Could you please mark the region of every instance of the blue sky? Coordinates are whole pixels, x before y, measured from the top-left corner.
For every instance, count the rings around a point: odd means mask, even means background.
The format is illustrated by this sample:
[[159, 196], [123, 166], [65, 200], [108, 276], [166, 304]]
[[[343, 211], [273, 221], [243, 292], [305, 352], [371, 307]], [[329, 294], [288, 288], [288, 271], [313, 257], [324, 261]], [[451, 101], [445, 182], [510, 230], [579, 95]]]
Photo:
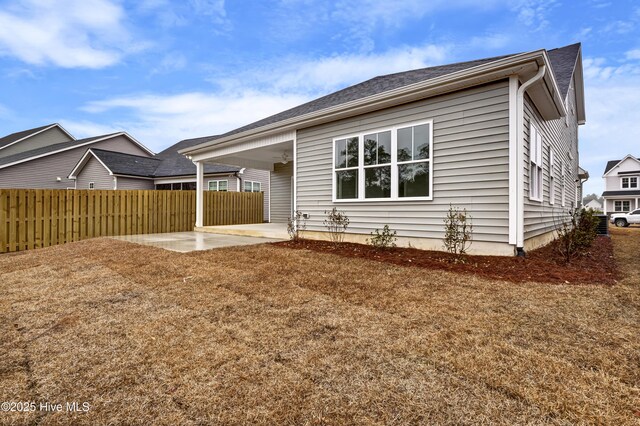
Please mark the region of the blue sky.
[[587, 124], [580, 129], [581, 163], [592, 174], [585, 191], [602, 192], [603, 186], [601, 177], [605, 162], [631, 153], [640, 156], [640, 133], [635, 126], [640, 116], [640, 4], [634, 1], [474, 0], [257, 1], [187, 0], [173, 2], [166, 0], [121, 1], [117, 0], [16, 0], [0, 2], [0, 135], [57, 121], [78, 138], [125, 130], [157, 152], [181, 139], [224, 132], [373, 76], [415, 68], [582, 42], [586, 84]]

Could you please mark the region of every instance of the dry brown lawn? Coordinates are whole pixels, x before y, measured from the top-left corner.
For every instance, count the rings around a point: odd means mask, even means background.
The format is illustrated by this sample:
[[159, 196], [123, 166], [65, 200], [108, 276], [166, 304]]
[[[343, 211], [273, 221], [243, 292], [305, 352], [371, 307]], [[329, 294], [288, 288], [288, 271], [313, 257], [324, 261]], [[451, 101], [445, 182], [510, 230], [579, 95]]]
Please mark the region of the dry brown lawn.
[[613, 230], [616, 259], [625, 278], [615, 286], [516, 284], [441, 271], [422, 270], [333, 255], [264, 245], [184, 254], [107, 239], [98, 239], [0, 257], [0, 401], [89, 402], [88, 413], [48, 412], [0, 413], [0, 424], [470, 424], [640, 424], [640, 267], [640, 229]]

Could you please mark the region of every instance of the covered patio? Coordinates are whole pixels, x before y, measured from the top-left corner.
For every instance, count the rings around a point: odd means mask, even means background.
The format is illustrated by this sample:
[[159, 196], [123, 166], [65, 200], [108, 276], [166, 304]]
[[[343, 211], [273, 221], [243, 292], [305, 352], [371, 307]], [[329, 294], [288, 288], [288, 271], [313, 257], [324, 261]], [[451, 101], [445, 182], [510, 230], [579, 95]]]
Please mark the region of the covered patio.
[[[286, 225], [288, 219], [292, 214], [295, 203], [295, 130], [266, 136], [258, 137], [245, 136], [237, 139], [232, 135], [213, 140], [182, 152], [188, 155], [196, 166], [196, 231], [222, 234], [260, 236], [272, 238], [287, 238]], [[204, 165], [208, 163], [222, 163], [247, 168], [266, 170], [270, 172], [269, 187], [269, 201], [268, 224], [242, 225], [235, 225], [208, 227], [203, 226], [204, 172]]]

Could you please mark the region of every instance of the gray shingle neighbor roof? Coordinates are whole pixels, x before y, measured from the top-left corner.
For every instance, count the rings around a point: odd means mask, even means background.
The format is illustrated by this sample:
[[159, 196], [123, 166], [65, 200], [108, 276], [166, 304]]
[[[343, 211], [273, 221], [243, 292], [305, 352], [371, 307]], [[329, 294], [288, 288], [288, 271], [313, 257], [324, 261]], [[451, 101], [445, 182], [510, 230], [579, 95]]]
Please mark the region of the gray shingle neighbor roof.
[[90, 148], [90, 150], [113, 174], [120, 175], [126, 175], [142, 177], [153, 177], [155, 172], [161, 161], [160, 159], [117, 152], [94, 148]]
[[[614, 160], [608, 161], [606, 166], [605, 169], [604, 174], [608, 173], [609, 171], [622, 161], [622, 159], [618, 159], [620, 160]], [[640, 161], [640, 158], [637, 158], [638, 161]]]
[[[375, 77], [366, 81], [346, 88], [290, 109], [220, 135], [207, 138], [202, 138], [198, 144], [229, 136], [321, 110], [407, 86], [478, 66], [514, 56], [518, 54], [506, 55], [444, 65], [413, 70]], [[572, 78], [580, 47], [580, 43], [571, 45], [547, 51], [553, 72], [563, 99], [565, 98]], [[180, 149], [189, 148], [185, 146]]]
[[0, 138], [0, 148], [4, 147], [10, 144], [33, 134], [55, 125], [55, 123], [43, 126], [18, 132], [16, 132]]
[[[216, 136], [209, 136], [204, 137], [182, 140], [159, 153], [154, 157], [162, 160], [155, 173], [155, 177], [190, 176], [196, 174], [196, 167], [194, 163], [183, 155], [178, 153], [179, 150], [188, 148], [218, 137]], [[220, 164], [205, 164], [204, 174], [231, 173], [239, 171], [240, 167]]]
[[76, 145], [82, 145], [98, 139], [105, 138], [116, 134], [118, 133], [113, 133], [113, 134], [97, 136], [88, 138], [64, 142], [46, 146], [0, 158], [0, 167], [5, 165], [34, 157], [45, 155], [60, 150], [72, 148]]

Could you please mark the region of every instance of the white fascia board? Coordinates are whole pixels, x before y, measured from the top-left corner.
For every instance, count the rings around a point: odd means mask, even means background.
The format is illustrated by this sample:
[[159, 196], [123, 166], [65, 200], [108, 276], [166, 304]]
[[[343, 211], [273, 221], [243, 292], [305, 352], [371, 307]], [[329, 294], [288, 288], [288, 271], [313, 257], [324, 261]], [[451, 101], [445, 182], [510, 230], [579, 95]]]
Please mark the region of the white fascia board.
[[622, 163], [628, 159], [632, 159], [638, 163], [639, 165], [640, 163], [640, 162], [637, 158], [630, 154], [628, 154], [622, 159], [606, 173], [601, 177], [605, 178], [606, 177], [622, 164]]
[[95, 154], [91, 149], [88, 149], [78, 162], [69, 175], [68, 179], [74, 180], [77, 178], [77, 174], [81, 171], [89, 160], [90, 155], [98, 161], [109, 173], [109, 175], [113, 175], [113, 173]]
[[67, 131], [62, 126], [57, 123], [54, 123], [54, 124], [36, 132], [30, 134], [24, 137], [4, 146], [0, 147], [0, 150], [7, 148], [32, 137], [47, 131], [55, 127], [57, 127], [73, 140], [77, 139]]
[[126, 132], [122, 132], [118, 135], [123, 135], [128, 138], [149, 154], [152, 156], [155, 156], [155, 153], [129, 134]]
[[345, 103], [318, 111], [284, 120], [271, 124], [207, 142], [179, 151], [180, 154], [196, 155], [205, 151], [237, 143], [254, 138], [259, 134], [264, 135], [309, 126], [352, 116], [413, 101], [422, 98], [452, 91], [475, 85], [497, 80], [521, 72], [533, 61], [544, 63], [549, 60], [544, 50], [539, 50], [517, 55], [417, 83]]
[[0, 170], [1, 169], [9, 167], [26, 162], [45, 157], [77, 148], [110, 139], [114, 137], [123, 135], [124, 132], [106, 136], [102, 138], [97, 139], [83, 143], [75, 145], [58, 150], [49, 152], [31, 157], [26, 158], [10, 163], [0, 166]]

